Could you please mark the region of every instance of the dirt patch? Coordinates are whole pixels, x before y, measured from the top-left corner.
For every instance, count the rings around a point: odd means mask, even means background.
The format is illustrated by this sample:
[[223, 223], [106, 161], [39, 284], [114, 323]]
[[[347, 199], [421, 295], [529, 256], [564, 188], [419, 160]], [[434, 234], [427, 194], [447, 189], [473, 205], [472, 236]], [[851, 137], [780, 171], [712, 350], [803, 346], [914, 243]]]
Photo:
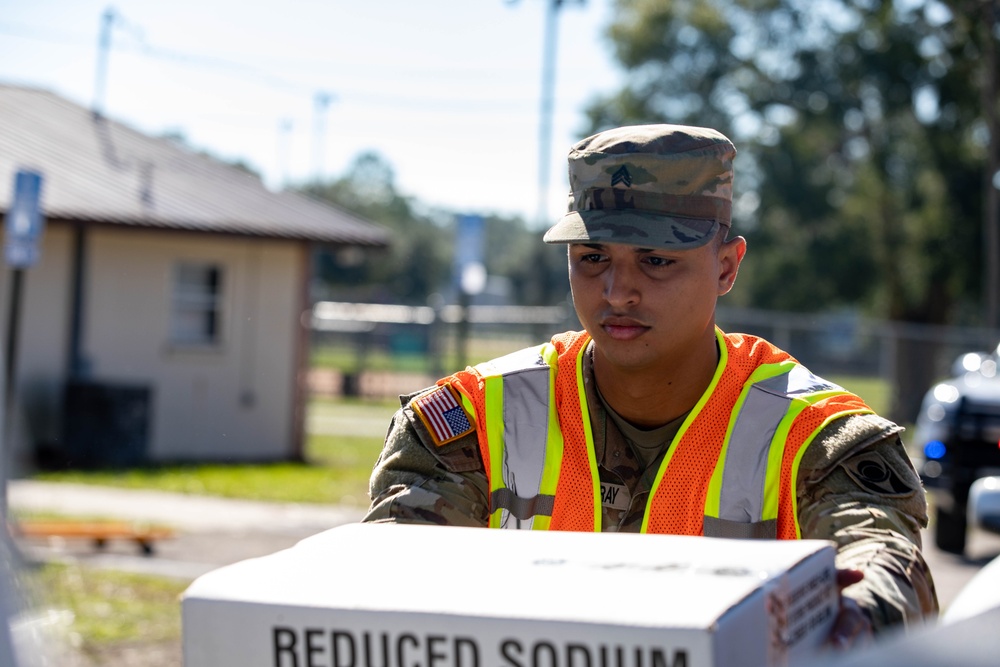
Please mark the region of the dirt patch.
[[86, 659], [95, 667], [182, 667], [182, 648], [181, 641], [177, 640], [168, 642], [118, 644], [98, 649], [92, 649], [87, 651]]
[[336, 370], [324, 369], [312, 369], [308, 375], [308, 386], [311, 393], [318, 396], [331, 397], [338, 397], [346, 395], [370, 398], [394, 398], [433, 385], [437, 378], [425, 373], [411, 373], [380, 371], [368, 371], [358, 374], [345, 375]]

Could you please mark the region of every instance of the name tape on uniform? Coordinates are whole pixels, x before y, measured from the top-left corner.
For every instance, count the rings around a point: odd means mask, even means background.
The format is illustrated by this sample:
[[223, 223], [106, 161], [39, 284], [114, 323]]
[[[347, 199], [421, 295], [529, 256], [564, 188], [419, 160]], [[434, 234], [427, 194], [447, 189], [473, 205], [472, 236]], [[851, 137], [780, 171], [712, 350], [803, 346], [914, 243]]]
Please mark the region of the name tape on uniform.
[[601, 487], [602, 505], [616, 510], [627, 510], [630, 505], [630, 495], [627, 486], [602, 482]]

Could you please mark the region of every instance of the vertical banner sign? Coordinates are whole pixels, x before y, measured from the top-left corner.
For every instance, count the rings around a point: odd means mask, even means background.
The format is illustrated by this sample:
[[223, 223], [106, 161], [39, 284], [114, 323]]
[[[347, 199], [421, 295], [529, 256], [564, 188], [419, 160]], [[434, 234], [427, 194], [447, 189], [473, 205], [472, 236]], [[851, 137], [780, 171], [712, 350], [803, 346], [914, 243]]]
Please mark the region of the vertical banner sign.
[[485, 230], [483, 217], [479, 215], [459, 215], [456, 220], [456, 229], [454, 259], [453, 264], [453, 283], [456, 289], [465, 294], [478, 294], [484, 290], [486, 279], [486, 272], [483, 260]]
[[34, 265], [39, 258], [38, 242], [42, 232], [43, 224], [40, 203], [42, 176], [36, 172], [21, 170], [15, 176], [13, 201], [6, 215], [5, 226], [4, 255], [6, 263], [13, 268], [26, 268]]
[[481, 293], [486, 286], [486, 272], [483, 260], [484, 230], [484, 219], [478, 215], [461, 215], [456, 217], [456, 230], [453, 269], [453, 285], [458, 295], [458, 299], [462, 309], [462, 316], [458, 324], [455, 337], [457, 361], [460, 367], [464, 367], [468, 358], [469, 324], [469, 309], [472, 295]]

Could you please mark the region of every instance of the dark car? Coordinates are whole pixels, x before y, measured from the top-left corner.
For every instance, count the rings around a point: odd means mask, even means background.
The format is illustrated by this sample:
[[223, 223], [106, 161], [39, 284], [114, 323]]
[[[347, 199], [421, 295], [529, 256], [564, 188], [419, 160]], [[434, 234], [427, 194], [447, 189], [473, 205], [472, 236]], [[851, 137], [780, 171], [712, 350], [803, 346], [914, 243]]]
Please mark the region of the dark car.
[[936, 545], [943, 551], [959, 554], [964, 553], [968, 528], [968, 504], [970, 488], [977, 479], [1000, 474], [1000, 373], [998, 351], [990, 353], [969, 353], [956, 360], [953, 378], [935, 385], [925, 394], [917, 424], [915, 444], [923, 448], [924, 460], [920, 468], [921, 477], [931, 497], [935, 513], [933, 532]]

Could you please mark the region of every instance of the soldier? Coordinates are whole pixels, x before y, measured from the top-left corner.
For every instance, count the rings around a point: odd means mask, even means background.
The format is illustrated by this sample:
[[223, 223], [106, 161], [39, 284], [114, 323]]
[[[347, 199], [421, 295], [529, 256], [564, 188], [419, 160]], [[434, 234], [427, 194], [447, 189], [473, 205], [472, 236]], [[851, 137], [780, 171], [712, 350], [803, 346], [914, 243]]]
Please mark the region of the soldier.
[[578, 142], [569, 152], [570, 211], [545, 234], [544, 242], [568, 245], [569, 275], [575, 309], [585, 331], [557, 335], [548, 343], [466, 369], [402, 400], [371, 478], [371, 505], [365, 521], [568, 530], [649, 532], [747, 538], [815, 538], [835, 541], [843, 603], [830, 640], [837, 646], [848, 646], [888, 628], [935, 617], [938, 605], [931, 577], [920, 550], [920, 530], [927, 522], [925, 495], [899, 438], [901, 427], [876, 415], [860, 398], [814, 375], [785, 352], [754, 336], [723, 333], [715, 324], [716, 299], [731, 290], [746, 249], [745, 238], [730, 236], [734, 145], [712, 129], [669, 125], [649, 125], [611, 129]]

